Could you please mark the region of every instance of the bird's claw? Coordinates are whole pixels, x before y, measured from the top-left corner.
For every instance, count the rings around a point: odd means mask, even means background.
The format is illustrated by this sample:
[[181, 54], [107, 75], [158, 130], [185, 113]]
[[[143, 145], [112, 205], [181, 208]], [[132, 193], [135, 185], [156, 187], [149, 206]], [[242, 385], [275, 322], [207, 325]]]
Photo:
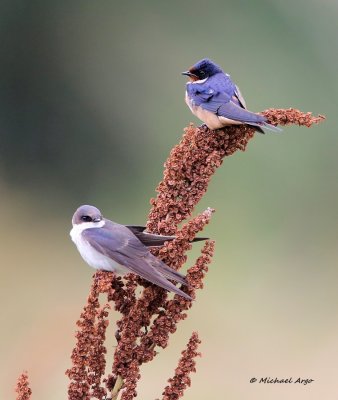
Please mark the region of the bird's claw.
[[208, 129], [208, 126], [204, 123], [199, 126], [198, 127], [199, 129], [206, 130]]

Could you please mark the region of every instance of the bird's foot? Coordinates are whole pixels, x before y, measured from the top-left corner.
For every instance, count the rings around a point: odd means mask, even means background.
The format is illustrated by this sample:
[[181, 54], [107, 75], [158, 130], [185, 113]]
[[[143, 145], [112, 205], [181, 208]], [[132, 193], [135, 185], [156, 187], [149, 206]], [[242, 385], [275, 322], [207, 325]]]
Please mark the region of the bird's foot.
[[120, 329], [116, 330], [115, 335], [115, 337], [117, 341], [118, 344], [121, 339], [120, 330], [118, 330]]
[[197, 127], [201, 130], [207, 130], [208, 128], [208, 126], [204, 123], [201, 125]]

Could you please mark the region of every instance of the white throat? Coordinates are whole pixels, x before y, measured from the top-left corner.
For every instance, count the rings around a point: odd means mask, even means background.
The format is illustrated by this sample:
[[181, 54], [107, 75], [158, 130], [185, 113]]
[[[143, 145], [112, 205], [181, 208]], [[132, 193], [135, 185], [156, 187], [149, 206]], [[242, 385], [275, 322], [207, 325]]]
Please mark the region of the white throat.
[[73, 224], [73, 227], [71, 231], [70, 230], [70, 235], [73, 241], [76, 242], [76, 241], [84, 230], [88, 229], [97, 228], [101, 228], [104, 226], [105, 222], [106, 221], [102, 220], [99, 222], [83, 222], [79, 224]]
[[186, 83], [190, 84], [201, 84], [207, 81], [209, 77], [206, 78], [201, 80], [199, 80], [188, 82]]

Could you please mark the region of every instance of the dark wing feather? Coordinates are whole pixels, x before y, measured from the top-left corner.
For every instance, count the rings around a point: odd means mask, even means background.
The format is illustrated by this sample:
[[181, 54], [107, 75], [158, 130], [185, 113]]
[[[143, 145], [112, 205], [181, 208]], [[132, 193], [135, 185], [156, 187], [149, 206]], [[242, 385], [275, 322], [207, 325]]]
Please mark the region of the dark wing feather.
[[165, 278], [167, 277], [181, 283], [186, 284], [184, 276], [168, 267], [168, 266], [151, 254], [148, 249], [144, 246], [130, 230], [122, 225], [111, 223], [105, 228], [94, 228], [83, 231], [83, 236], [96, 250], [120, 264], [126, 267], [130, 272], [134, 273], [151, 282], [165, 289], [190, 299], [190, 297]]
[[124, 225], [135, 234], [140, 233], [142, 233], [146, 228], [145, 226], [133, 225]]
[[244, 98], [241, 93], [238, 86], [236, 84], [235, 89], [235, 90], [234, 94], [238, 101], [241, 107], [246, 109], [247, 107], [246, 108], [246, 103]]
[[[126, 225], [126, 227], [134, 233], [134, 234], [144, 245], [148, 247], [152, 247], [163, 246], [166, 241], [170, 241], [174, 240], [177, 236], [167, 236], [154, 234], [146, 232], [144, 232], [146, 228], [147, 227], [141, 226]], [[192, 240], [192, 242], [196, 242], [205, 240], [209, 239], [205, 237], [197, 237]]]
[[166, 241], [171, 241], [175, 239], [175, 236], [166, 236], [154, 234], [149, 233], [145, 232], [146, 227], [138, 226], [126, 225], [127, 228], [146, 246], [150, 247], [163, 246]]
[[264, 116], [256, 114], [245, 109], [237, 105], [231, 101], [227, 102], [228, 103], [223, 104], [218, 108], [217, 113], [219, 115], [231, 119], [242, 122], [253, 123], [262, 123], [266, 121], [266, 119]]

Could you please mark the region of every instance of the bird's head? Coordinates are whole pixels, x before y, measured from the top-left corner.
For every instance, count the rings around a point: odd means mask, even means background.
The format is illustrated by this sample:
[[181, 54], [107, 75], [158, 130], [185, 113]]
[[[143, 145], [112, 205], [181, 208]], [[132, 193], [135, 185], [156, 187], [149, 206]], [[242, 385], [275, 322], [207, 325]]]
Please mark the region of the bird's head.
[[73, 216], [72, 221], [73, 226], [82, 224], [89, 223], [97, 224], [103, 220], [102, 214], [101, 214], [100, 210], [93, 206], [87, 205], [81, 205], [76, 211]]
[[207, 58], [206, 58], [199, 61], [191, 67], [188, 71], [182, 72], [182, 75], [186, 75], [189, 76], [190, 80], [193, 81], [201, 80], [206, 79], [218, 73], [223, 72], [220, 67]]

